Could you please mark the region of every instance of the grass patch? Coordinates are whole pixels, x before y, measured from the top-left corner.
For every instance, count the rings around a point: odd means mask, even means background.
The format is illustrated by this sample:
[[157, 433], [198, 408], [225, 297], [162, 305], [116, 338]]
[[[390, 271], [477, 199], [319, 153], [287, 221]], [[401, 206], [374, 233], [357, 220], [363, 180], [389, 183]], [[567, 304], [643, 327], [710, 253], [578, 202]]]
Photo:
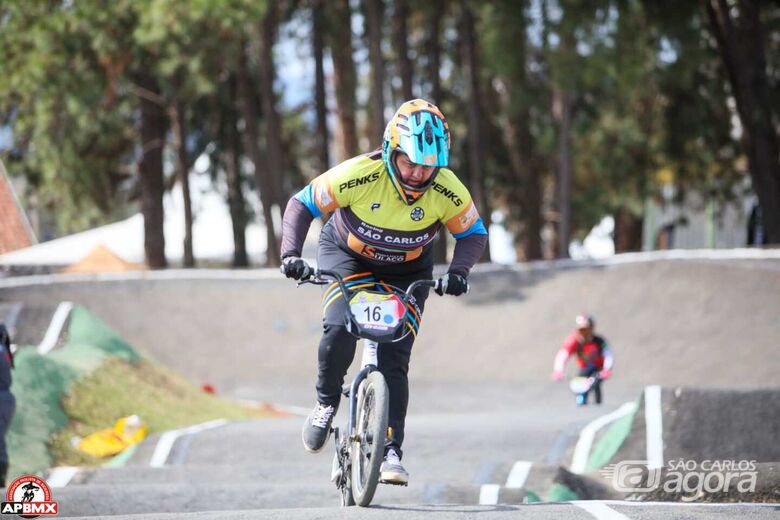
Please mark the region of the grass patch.
[[74, 382], [62, 399], [63, 409], [70, 420], [65, 427], [52, 436], [49, 447], [55, 465], [98, 465], [106, 461], [81, 452], [71, 446], [71, 437], [82, 436], [113, 426], [117, 418], [136, 413], [149, 428], [150, 433], [174, 429], [219, 418], [232, 419], [244, 419], [255, 418], [264, 414], [204, 392], [160, 364], [144, 359], [134, 362], [116, 358], [106, 358], [98, 368]]
[[[70, 314], [67, 343], [44, 356], [31, 347], [25, 347], [16, 355], [12, 391], [16, 397], [16, 411], [6, 437], [10, 459], [9, 478], [25, 474], [38, 474], [46, 468], [58, 465], [99, 465], [107, 461], [82, 453], [71, 446], [71, 437], [83, 436], [111, 427], [119, 417], [138, 414], [152, 432], [174, 429], [218, 418], [243, 419], [274, 415], [270, 410], [250, 409], [206, 393], [159, 363], [142, 357], [106, 324], [78, 304]], [[112, 460], [112, 464], [122, 464], [122, 457]], [[127, 449], [123, 457], [130, 456]]]

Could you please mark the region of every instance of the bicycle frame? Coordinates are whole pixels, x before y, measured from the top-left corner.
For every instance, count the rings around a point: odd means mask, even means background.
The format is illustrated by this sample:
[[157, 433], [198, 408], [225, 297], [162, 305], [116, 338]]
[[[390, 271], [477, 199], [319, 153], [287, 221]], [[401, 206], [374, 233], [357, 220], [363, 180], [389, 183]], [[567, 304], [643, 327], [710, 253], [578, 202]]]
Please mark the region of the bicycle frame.
[[[350, 441], [355, 440], [356, 410], [357, 392], [360, 385], [370, 373], [378, 369], [377, 364], [364, 364], [351, 383], [348, 396], [344, 391], [345, 396], [349, 398], [348, 437]], [[345, 302], [350, 302], [349, 291], [341, 275], [333, 270], [316, 269], [311, 280], [300, 283], [311, 283], [317, 285], [322, 285], [329, 282], [321, 277], [325, 276], [333, 280], [338, 284]], [[439, 284], [439, 280], [416, 280], [409, 285], [400, 298], [405, 308], [417, 288], [427, 286], [437, 290]], [[354, 327], [357, 321], [349, 305], [346, 306], [347, 323]], [[358, 325], [358, 334], [350, 331], [365, 342], [370, 342], [365, 345], [364, 350], [373, 342], [378, 350], [378, 341], [364, 337], [359, 334], [360, 329]], [[408, 318], [408, 310], [397, 326], [396, 330], [404, 326]], [[392, 341], [398, 341], [407, 335], [404, 335]]]
[[[342, 386], [342, 392], [349, 400], [349, 413], [347, 431], [340, 437], [338, 428], [334, 426], [336, 451], [332, 468], [331, 479], [340, 491], [343, 505], [369, 505], [380, 479], [379, 471], [382, 454], [386, 440], [389, 402], [386, 382], [378, 367], [378, 351], [380, 343], [390, 343], [402, 340], [409, 334], [411, 328], [408, 323], [410, 312], [408, 305], [416, 288], [427, 286], [438, 290], [440, 282], [433, 280], [418, 280], [411, 283], [405, 291], [397, 287], [384, 285], [391, 293], [361, 289], [353, 292], [352, 299], [342, 276], [332, 270], [316, 269], [311, 278], [298, 284], [311, 283], [317, 285], [328, 285], [332, 279], [337, 283], [345, 304], [345, 324], [349, 333], [364, 342], [361, 368], [349, 386]], [[367, 410], [373, 417], [376, 412], [382, 418], [373, 420], [369, 429], [364, 422], [358, 425], [358, 416]], [[379, 396], [377, 405], [372, 399], [366, 407], [359, 394], [365, 381], [367, 392], [372, 392], [374, 397]], [[366, 312], [366, 319], [359, 320], [352, 311], [357, 312]]]

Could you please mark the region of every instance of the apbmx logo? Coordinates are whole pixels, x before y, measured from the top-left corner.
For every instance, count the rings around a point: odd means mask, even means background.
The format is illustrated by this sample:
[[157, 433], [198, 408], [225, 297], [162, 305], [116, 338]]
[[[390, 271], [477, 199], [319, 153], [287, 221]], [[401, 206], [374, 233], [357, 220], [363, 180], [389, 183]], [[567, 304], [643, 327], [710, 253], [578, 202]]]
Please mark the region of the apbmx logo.
[[7, 489], [6, 501], [2, 502], [0, 513], [17, 515], [27, 519], [35, 518], [42, 515], [51, 516], [58, 514], [58, 502], [51, 500], [50, 490], [44, 479], [31, 475], [25, 475], [13, 481]]

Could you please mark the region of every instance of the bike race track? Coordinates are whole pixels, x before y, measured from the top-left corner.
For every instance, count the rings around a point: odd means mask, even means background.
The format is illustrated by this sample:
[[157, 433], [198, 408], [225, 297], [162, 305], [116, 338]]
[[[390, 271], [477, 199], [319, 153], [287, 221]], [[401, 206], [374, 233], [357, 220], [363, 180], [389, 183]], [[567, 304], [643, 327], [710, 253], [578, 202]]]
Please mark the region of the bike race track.
[[[598, 265], [558, 263], [511, 268], [479, 267], [472, 277], [472, 294], [465, 298], [430, 297], [410, 368], [411, 394], [404, 462], [412, 477], [408, 488], [379, 487], [372, 508], [339, 510], [337, 490], [329, 481], [332, 450], [310, 456], [300, 446], [300, 416], [212, 425], [178, 436], [160, 467], [150, 467], [161, 436], [147, 438], [124, 468], [75, 471], [67, 485], [53, 490], [63, 516], [143, 515], [132, 518], [376, 518], [504, 518], [522, 513], [527, 518], [777, 518], [778, 511], [771, 506], [722, 504], [676, 504], [598, 501], [520, 504], [527, 488], [544, 498], [559, 464], [570, 468], [575, 444], [584, 425], [642, 396], [647, 385], [743, 390], [762, 388], [777, 391], [776, 335], [780, 332], [780, 260], [691, 259], [642, 261]], [[0, 280], [0, 301], [7, 310], [20, 303], [18, 330], [31, 345], [40, 343], [59, 301], [80, 303], [107, 322], [137, 349], [156, 358], [199, 385], [208, 381], [225, 397], [276, 403], [296, 412], [313, 406], [319, 317], [319, 291], [311, 286], [298, 287], [271, 271], [236, 273], [196, 271], [176, 280], [176, 272], [149, 273], [131, 281], [72, 277], [72, 281], [13, 287], [19, 279]], [[605, 405], [576, 408], [565, 385], [549, 381], [552, 359], [577, 312], [590, 311], [616, 353], [615, 377], [605, 384]], [[780, 424], [778, 407], [742, 399], [738, 411], [714, 407], [715, 423], [761, 415], [765, 422]], [[712, 458], [730, 455], [714, 434], [696, 449]], [[749, 455], [760, 462], [776, 462], [776, 448], [758, 443]], [[677, 456], [685, 457], [685, 444], [674, 440], [675, 432], [662, 430], [663, 440]]]

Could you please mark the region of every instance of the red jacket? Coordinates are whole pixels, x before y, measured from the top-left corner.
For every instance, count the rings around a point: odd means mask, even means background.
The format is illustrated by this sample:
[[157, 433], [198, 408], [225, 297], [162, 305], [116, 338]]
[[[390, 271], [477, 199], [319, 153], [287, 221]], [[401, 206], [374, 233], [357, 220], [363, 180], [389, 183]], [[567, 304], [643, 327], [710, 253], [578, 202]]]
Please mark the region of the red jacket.
[[574, 355], [580, 368], [584, 368], [590, 365], [600, 370], [604, 368], [605, 356], [605, 352], [608, 348], [606, 341], [600, 336], [594, 335], [589, 341], [583, 341], [581, 337], [576, 333], [572, 333], [565, 341], [561, 348], [562, 352], [566, 351], [567, 357]]

